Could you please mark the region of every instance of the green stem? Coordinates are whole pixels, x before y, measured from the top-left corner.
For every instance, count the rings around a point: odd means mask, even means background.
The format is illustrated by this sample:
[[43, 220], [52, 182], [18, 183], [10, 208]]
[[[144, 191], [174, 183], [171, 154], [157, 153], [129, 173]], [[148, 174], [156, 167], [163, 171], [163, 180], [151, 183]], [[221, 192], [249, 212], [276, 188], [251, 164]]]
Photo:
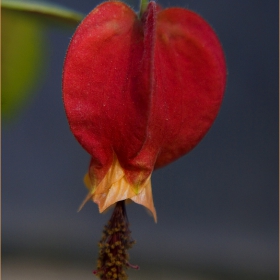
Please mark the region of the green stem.
[[146, 11], [149, 1], [150, 0], [140, 0], [140, 17], [142, 17], [143, 13]]

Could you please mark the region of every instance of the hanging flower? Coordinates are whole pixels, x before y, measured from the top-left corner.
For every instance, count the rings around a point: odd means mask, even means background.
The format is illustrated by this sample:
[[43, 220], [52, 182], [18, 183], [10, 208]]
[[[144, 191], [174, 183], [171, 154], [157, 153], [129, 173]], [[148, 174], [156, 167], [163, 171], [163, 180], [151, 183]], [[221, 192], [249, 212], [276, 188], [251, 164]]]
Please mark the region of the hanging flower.
[[[162, 9], [154, 2], [150, 2], [140, 16], [124, 3], [115, 1], [108, 1], [97, 6], [83, 21], [77, 29], [71, 41], [66, 55], [63, 74], [63, 98], [67, 116], [71, 130], [78, 141], [92, 157], [88, 172], [85, 177], [85, 183], [89, 191], [86, 201], [91, 200], [98, 204], [100, 213], [119, 201], [131, 200], [148, 208], [156, 219], [156, 213], [153, 202], [151, 184], [151, 175], [154, 169], [167, 165], [193, 149], [205, 135], [215, 120], [221, 104], [226, 82], [226, 67], [223, 51], [218, 39], [211, 27], [198, 15], [191, 11], [181, 8]], [[112, 279], [105, 276], [103, 267], [101, 279]], [[118, 206], [118, 212], [124, 212], [122, 206]]]

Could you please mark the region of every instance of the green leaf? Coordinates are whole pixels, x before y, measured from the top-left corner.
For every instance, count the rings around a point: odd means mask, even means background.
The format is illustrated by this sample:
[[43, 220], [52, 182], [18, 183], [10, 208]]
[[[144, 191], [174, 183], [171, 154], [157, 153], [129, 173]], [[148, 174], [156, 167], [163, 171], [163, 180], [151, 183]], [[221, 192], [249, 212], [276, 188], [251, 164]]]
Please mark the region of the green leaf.
[[18, 14], [11, 11], [2, 10], [2, 46], [1, 50], [2, 62], [2, 115], [5, 120], [10, 120], [18, 114], [19, 110], [25, 106], [30, 99], [32, 91], [38, 82], [41, 74], [45, 49], [44, 50], [45, 44], [44, 32], [42, 32], [42, 26], [33, 23], [34, 21], [27, 19], [25, 15]]
[[83, 14], [66, 8], [61, 6], [56, 5], [44, 2], [27, 1], [13, 0], [2, 0], [1, 7], [2, 5], [2, 10], [8, 10], [19, 11], [24, 13], [30, 16], [33, 16], [42, 21], [46, 21], [48, 24], [61, 23], [67, 25], [71, 27], [76, 27], [79, 22], [84, 18]]
[[10, 121], [15, 119], [23, 109], [27, 106], [39, 83], [42, 81], [43, 75], [46, 70], [46, 57], [49, 45], [46, 36], [46, 29], [50, 24], [56, 27], [69, 27], [74, 29], [82, 19], [83, 15], [64, 8], [40, 2], [6, 1], [2, 1], [2, 46], [1, 50], [2, 62], [2, 68], [1, 77], [2, 83], [1, 87], [2, 91], [2, 116], [5, 121]]

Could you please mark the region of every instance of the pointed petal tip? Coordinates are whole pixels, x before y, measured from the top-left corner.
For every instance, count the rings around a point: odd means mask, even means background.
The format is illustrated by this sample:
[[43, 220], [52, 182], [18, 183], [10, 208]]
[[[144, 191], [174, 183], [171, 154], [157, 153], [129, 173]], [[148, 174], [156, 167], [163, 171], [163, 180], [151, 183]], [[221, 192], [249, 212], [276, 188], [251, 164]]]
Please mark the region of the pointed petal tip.
[[112, 166], [109, 169], [107, 173], [101, 182], [96, 186], [92, 183], [90, 179], [90, 175], [87, 173], [84, 178], [84, 182], [89, 191], [89, 193], [84, 200], [79, 208], [79, 212], [87, 201], [92, 200], [98, 205], [99, 211], [101, 214], [117, 202], [123, 200], [131, 200], [138, 204], [142, 205], [151, 213], [154, 218], [155, 222], [157, 222], [157, 218], [156, 211], [154, 206], [152, 193], [151, 182], [151, 175], [140, 185], [136, 187], [135, 185], [129, 182], [126, 178], [125, 173], [118, 160], [115, 156]]
[[87, 195], [79, 207], [77, 211], [78, 212], [80, 212], [84, 206], [88, 201], [92, 199], [93, 194], [91, 192], [87, 194]]
[[146, 180], [145, 186], [142, 190], [138, 195], [132, 197], [131, 200], [138, 204], [140, 204], [146, 208], [149, 214], [151, 214], [153, 217], [156, 224], [157, 222], [157, 217], [156, 210], [154, 206], [152, 193], [151, 182], [150, 177]]

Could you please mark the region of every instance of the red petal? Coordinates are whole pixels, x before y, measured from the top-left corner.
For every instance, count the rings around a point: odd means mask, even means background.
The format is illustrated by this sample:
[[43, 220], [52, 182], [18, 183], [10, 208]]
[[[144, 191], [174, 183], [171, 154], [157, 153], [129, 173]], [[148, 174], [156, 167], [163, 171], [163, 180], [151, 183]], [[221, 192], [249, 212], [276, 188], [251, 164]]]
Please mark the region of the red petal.
[[112, 162], [113, 150], [120, 159], [133, 158], [141, 148], [146, 139], [146, 134], [150, 100], [148, 89], [140, 86], [138, 77], [141, 76], [143, 51], [143, 31], [142, 24], [135, 13], [127, 6], [120, 2], [105, 2], [93, 10], [80, 25], [73, 37], [66, 56], [64, 68], [63, 83], [64, 102], [67, 115], [72, 132], [80, 143], [93, 156], [91, 167], [96, 168], [94, 172], [98, 182], [103, 178]]
[[218, 113], [221, 104], [226, 82], [226, 66], [223, 51], [218, 39], [214, 32], [207, 22], [196, 14], [188, 10], [180, 8], [170, 8], [157, 13], [156, 37], [154, 51], [154, 63], [152, 76], [153, 82], [151, 89], [151, 112], [148, 124], [148, 137], [144, 148], [138, 156], [138, 160], [144, 159], [152, 153], [158, 155], [155, 168], [168, 164], [191, 150], [200, 141], [210, 128]]
[[135, 184], [142, 183], [150, 174], [155, 166], [159, 167], [175, 160], [193, 148], [207, 132], [216, 117], [221, 103], [226, 81], [226, 69], [223, 51], [215, 34], [211, 28], [201, 17], [190, 11], [178, 8], [172, 8], [161, 11], [154, 2], [150, 2], [141, 22], [130, 8], [121, 2], [105, 2], [91, 12], [78, 28], [71, 42], [65, 61], [63, 81], [64, 103], [71, 129], [77, 139], [92, 156], [91, 171], [98, 183], [104, 177], [113, 161], [115, 153], [129, 181]]
[[[224, 93], [226, 81], [226, 65], [223, 51], [217, 36], [207, 22], [198, 15], [188, 10], [180, 8], [171, 8], [157, 12], [156, 3], [150, 2], [145, 16], [144, 29], [144, 59], [147, 67], [143, 69], [142, 76], [146, 77], [142, 85], [149, 85], [150, 110], [147, 131], [147, 138], [141, 150], [136, 157], [129, 160], [131, 166], [143, 166], [143, 174], [147, 174], [149, 170], [163, 166], [175, 160], [195, 147], [211, 127], [218, 113]], [[131, 171], [128, 175], [133, 178]]]
[[157, 36], [155, 54], [155, 78], [157, 85], [156, 95], [160, 96], [153, 109], [157, 111], [158, 116], [162, 122], [161, 130], [158, 131], [157, 136], [161, 145], [161, 150], [157, 160], [156, 167], [167, 164], [188, 152], [202, 139], [211, 126], [218, 113], [224, 92], [226, 83], [226, 65], [223, 51], [217, 36], [207, 22], [198, 15], [188, 10], [180, 8], [169, 8], [158, 13], [157, 24]]

